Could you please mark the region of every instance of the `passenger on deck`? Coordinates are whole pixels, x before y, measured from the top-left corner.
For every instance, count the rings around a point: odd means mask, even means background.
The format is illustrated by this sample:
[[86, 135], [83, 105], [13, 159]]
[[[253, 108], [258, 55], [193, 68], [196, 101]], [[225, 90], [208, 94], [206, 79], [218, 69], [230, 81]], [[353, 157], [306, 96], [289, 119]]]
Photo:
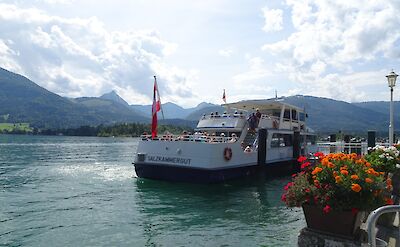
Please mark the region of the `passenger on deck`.
[[212, 112], [211, 111], [210, 118], [213, 118], [214, 117], [214, 113]]
[[224, 111], [224, 114], [223, 112], [222, 117], [228, 117], [227, 112], [228, 111]]
[[256, 116], [258, 119], [259, 122], [261, 118], [261, 113], [259, 109], [257, 107], [256, 112]]
[[239, 117], [239, 114], [237, 110], [236, 109], [233, 116], [235, 117]]
[[235, 133], [232, 133], [231, 138], [229, 141], [231, 143], [233, 143], [237, 141], [237, 137]]
[[216, 134], [214, 133], [213, 132], [209, 138], [209, 142], [216, 142]]
[[187, 141], [189, 140], [189, 136], [187, 132], [185, 131], [183, 131], [181, 137], [180, 135], [180, 140]]
[[255, 114], [257, 118], [257, 126], [260, 120], [262, 115], [258, 108], [256, 110], [256, 114]]
[[225, 142], [225, 135], [226, 134], [222, 133], [220, 135], [220, 140], [218, 141], [222, 142]]
[[200, 132], [195, 132], [193, 135], [194, 142], [195, 141], [201, 141], [201, 139], [202, 133]]
[[248, 119], [249, 127], [249, 131], [254, 132], [255, 132], [255, 130], [257, 126], [257, 118], [255, 114], [255, 113], [253, 113], [248, 117], [247, 121]]
[[147, 137], [148, 133], [147, 132], [143, 132], [142, 136], [142, 140], [148, 140], [148, 135]]
[[200, 136], [201, 142], [208, 142], [209, 136], [207, 132], [206, 131], [202, 133], [201, 134], [201, 138]]
[[219, 119], [220, 116], [217, 111], [215, 113], [215, 117], [218, 117]]

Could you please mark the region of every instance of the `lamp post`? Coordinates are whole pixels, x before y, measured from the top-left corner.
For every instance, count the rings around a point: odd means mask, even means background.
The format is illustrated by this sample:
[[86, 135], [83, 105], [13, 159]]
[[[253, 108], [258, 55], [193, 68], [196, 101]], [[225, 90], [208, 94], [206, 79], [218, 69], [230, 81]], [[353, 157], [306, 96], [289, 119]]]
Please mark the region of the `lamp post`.
[[395, 86], [396, 80], [398, 75], [392, 70], [392, 72], [391, 72], [386, 76], [388, 81], [388, 85], [390, 88], [391, 95], [390, 102], [390, 115], [389, 132], [389, 145], [392, 146], [393, 144], [394, 133], [393, 114], [393, 89]]

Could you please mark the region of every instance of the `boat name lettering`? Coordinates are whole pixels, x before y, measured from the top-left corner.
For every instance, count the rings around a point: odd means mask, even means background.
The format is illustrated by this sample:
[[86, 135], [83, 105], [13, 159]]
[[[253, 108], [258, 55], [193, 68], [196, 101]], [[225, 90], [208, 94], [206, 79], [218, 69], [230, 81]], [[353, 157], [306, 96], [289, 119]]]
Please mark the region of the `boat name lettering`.
[[190, 165], [191, 159], [183, 158], [172, 157], [154, 156], [147, 156], [148, 161], [155, 162], [167, 162], [171, 163], [180, 164]]

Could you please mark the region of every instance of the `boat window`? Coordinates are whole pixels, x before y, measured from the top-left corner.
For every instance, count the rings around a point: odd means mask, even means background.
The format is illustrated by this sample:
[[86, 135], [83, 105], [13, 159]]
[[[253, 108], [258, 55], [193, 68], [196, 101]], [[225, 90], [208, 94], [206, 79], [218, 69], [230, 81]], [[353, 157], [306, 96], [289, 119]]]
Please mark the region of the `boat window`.
[[293, 136], [290, 134], [284, 134], [274, 133], [271, 140], [271, 148], [278, 147], [284, 147], [293, 146]]
[[288, 109], [287, 108], [284, 112], [284, 118], [286, 119], [290, 119], [290, 110]]
[[293, 146], [293, 136], [289, 134], [283, 134], [282, 137], [283, 135], [284, 146]]
[[276, 117], [280, 118], [280, 111], [276, 110], [275, 109], [272, 113], [273, 116]]
[[292, 112], [292, 118], [293, 120], [297, 120], [297, 111], [293, 109]]
[[280, 143], [279, 137], [278, 135], [280, 134], [274, 133], [271, 140], [271, 148], [279, 147], [280, 146], [279, 142]]

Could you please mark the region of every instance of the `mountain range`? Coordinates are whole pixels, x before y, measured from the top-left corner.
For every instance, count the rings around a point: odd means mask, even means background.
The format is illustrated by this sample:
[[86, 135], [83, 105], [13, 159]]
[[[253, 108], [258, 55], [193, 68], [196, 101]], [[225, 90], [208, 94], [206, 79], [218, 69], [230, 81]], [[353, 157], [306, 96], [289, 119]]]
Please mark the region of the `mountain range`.
[[[130, 105], [114, 91], [110, 92], [98, 97], [64, 98], [45, 89], [23, 76], [0, 68], [0, 122], [6, 122], [15, 123], [24, 122], [38, 128], [63, 128], [76, 127], [84, 125], [105, 125], [124, 122], [150, 123], [151, 111], [151, 105], [140, 105], [136, 104]], [[282, 101], [305, 109], [308, 114], [307, 125], [318, 132], [332, 132], [340, 130], [346, 132], [365, 132], [371, 129], [384, 132], [388, 130], [389, 110], [389, 102], [380, 101], [353, 103], [318, 97], [298, 95], [280, 98]], [[221, 112], [225, 109], [221, 106], [203, 102], [192, 108], [184, 108], [168, 101], [162, 107], [165, 120], [160, 120], [161, 123], [195, 127], [197, 121], [202, 115], [217, 111]], [[395, 101], [395, 121], [400, 119], [400, 102]], [[158, 119], [163, 119], [160, 114]]]

